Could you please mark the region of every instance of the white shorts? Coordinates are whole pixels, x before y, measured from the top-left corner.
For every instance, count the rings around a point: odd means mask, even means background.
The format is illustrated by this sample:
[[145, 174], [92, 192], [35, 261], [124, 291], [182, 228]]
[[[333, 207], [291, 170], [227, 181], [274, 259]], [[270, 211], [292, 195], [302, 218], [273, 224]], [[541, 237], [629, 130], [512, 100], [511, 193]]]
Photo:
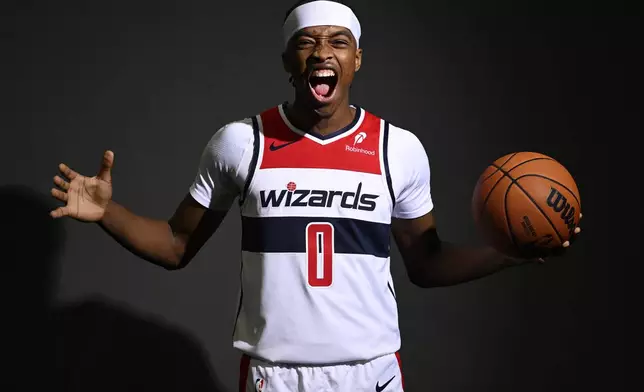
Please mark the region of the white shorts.
[[242, 355], [240, 367], [239, 392], [246, 392], [388, 392], [403, 392], [403, 379], [399, 353], [382, 356], [368, 362], [363, 362], [317, 367], [313, 366], [283, 365], [272, 364]]

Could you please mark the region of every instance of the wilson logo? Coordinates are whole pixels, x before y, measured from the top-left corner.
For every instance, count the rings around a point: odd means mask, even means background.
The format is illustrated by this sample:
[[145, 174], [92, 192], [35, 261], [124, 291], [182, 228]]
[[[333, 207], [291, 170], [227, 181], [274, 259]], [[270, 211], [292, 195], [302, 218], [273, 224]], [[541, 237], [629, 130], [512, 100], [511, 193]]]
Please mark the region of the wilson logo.
[[559, 192], [555, 187], [551, 187], [551, 191], [547, 199], [547, 204], [551, 209], [557, 213], [559, 213], [559, 217], [564, 221], [567, 226], [570, 235], [574, 234], [575, 226], [575, 208], [567, 201], [566, 197]]
[[311, 189], [297, 189], [296, 184], [292, 182], [287, 184], [287, 189], [277, 190], [260, 191], [260, 201], [263, 208], [274, 207], [308, 207], [331, 208], [335, 206], [346, 209], [354, 209], [365, 211], [374, 211], [376, 207], [376, 201], [380, 195], [366, 193], [362, 193], [362, 183], [359, 183], [356, 190], [348, 192], [331, 190]]

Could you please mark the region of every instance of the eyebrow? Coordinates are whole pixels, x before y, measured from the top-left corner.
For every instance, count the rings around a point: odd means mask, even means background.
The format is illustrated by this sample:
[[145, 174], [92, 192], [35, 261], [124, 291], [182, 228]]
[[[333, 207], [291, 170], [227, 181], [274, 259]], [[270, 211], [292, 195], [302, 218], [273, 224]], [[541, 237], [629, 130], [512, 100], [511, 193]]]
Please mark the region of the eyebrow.
[[[342, 35], [347, 37], [353, 40], [353, 36], [350, 31], [346, 30], [347, 29], [342, 29], [330, 34], [330, 38], [334, 38]], [[294, 35], [293, 39], [296, 39], [302, 37], [309, 37], [313, 38], [315, 37], [311, 34], [307, 33], [303, 31], [300, 31]]]
[[343, 29], [331, 34], [332, 37], [336, 37], [340, 35], [344, 35], [351, 38], [352, 36], [351, 32], [345, 29]]

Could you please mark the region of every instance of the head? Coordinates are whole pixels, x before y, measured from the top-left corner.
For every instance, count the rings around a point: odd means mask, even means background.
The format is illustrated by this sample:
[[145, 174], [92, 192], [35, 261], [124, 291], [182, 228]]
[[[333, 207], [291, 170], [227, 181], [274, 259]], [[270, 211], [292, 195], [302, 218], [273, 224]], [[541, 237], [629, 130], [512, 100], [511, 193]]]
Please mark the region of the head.
[[291, 82], [295, 89], [297, 104], [314, 110], [323, 115], [331, 115], [338, 107], [349, 104], [349, 92], [355, 73], [361, 68], [362, 50], [359, 46], [361, 31], [359, 21], [350, 8], [338, 2], [320, 0], [312, 1], [299, 1], [287, 14], [283, 25], [285, 49], [282, 56], [284, 68], [291, 78]]

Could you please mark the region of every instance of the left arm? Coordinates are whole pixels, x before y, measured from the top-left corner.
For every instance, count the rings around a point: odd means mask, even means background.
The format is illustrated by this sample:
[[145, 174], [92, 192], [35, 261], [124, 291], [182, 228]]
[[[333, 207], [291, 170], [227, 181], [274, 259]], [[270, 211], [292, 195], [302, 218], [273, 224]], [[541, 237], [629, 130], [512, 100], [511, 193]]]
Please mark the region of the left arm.
[[484, 277], [511, 266], [518, 265], [518, 260], [507, 257], [490, 247], [470, 247], [458, 246], [441, 240], [438, 235], [433, 214], [430, 212], [420, 217], [413, 219], [394, 219], [392, 223], [393, 236], [404, 262], [410, 281], [417, 286], [424, 288], [456, 285]]
[[402, 256], [411, 282], [420, 287], [430, 287], [454, 285], [483, 277], [522, 262], [502, 255], [490, 247], [467, 248], [442, 241], [439, 237], [432, 212], [434, 208], [430, 187], [430, 169], [429, 160], [423, 146], [416, 136], [405, 130], [390, 125], [389, 150], [388, 158], [395, 201], [392, 217], [392, 234]]

